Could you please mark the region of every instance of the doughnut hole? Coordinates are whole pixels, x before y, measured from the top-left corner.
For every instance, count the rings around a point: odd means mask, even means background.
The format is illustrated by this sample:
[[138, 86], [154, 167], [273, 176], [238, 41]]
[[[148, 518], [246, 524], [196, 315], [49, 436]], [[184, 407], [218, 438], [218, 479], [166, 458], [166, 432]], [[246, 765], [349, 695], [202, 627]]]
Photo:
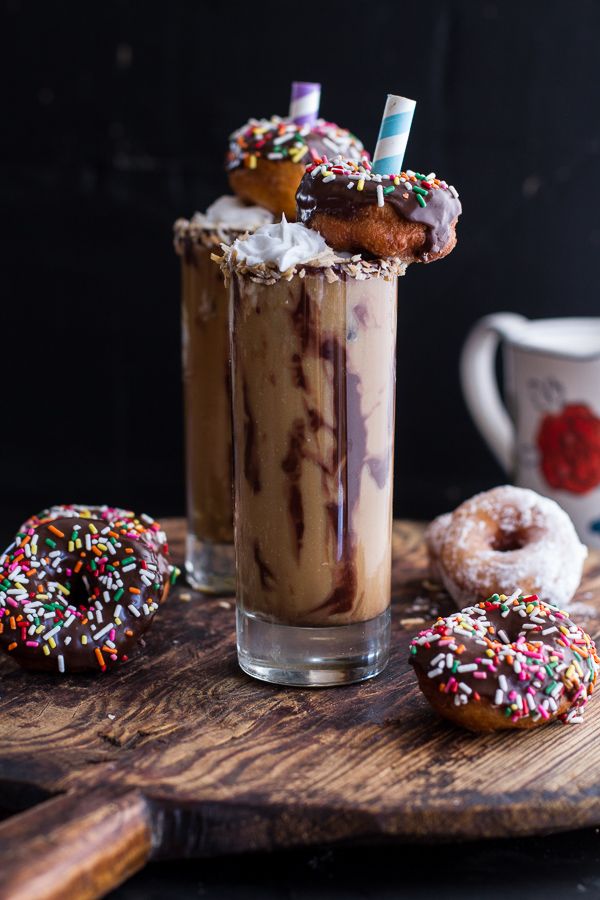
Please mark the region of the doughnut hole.
[[497, 534], [493, 535], [490, 544], [491, 549], [497, 552], [504, 553], [522, 549], [526, 545], [527, 541], [525, 534], [521, 529], [508, 531], [500, 530]]
[[456, 515], [447, 532], [441, 550], [441, 559], [444, 570], [468, 602], [474, 598], [483, 599], [495, 593], [511, 593], [516, 587], [527, 593], [537, 593], [540, 587], [537, 576], [538, 566], [535, 559], [543, 545], [545, 531], [536, 521], [522, 515], [513, 507], [507, 507], [497, 515], [485, 509], [463, 509]]

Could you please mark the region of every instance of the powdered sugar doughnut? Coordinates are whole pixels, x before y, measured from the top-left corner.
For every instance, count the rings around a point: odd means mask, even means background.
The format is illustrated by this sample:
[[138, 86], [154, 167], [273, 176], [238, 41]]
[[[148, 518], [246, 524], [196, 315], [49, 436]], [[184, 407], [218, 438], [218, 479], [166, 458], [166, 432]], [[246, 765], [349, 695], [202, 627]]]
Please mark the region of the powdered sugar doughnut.
[[508, 592], [516, 583], [526, 594], [539, 594], [542, 599], [556, 606], [568, 606], [580, 582], [587, 549], [579, 540], [570, 518], [556, 502], [527, 489], [507, 485], [473, 496], [450, 514], [438, 517], [429, 527], [426, 536], [434, 576], [438, 577], [459, 606], [475, 598], [484, 598], [496, 593]]

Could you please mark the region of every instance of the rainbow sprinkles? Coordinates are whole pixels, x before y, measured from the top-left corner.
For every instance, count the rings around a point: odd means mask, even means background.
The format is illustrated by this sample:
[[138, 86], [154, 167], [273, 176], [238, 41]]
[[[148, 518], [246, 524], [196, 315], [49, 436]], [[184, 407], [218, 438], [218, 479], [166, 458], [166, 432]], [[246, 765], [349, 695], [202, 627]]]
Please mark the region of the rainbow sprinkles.
[[485, 702], [498, 709], [514, 723], [529, 716], [534, 722], [559, 717], [563, 722], [576, 723], [582, 722], [582, 711], [594, 689], [600, 664], [594, 643], [586, 632], [572, 621], [566, 612], [543, 602], [536, 595], [524, 596], [516, 594], [511, 597], [496, 594], [485, 601], [439, 620], [412, 640], [410, 647], [411, 661], [438, 685], [440, 693], [451, 697], [456, 706]]
[[179, 571], [168, 563], [166, 537], [159, 524], [149, 517], [114, 508], [62, 506], [30, 518], [21, 528], [14, 541], [0, 557], [0, 646], [26, 668], [45, 669], [57, 672], [90, 670], [105, 671], [118, 661], [126, 661], [139, 636], [148, 627]]
[[229, 141], [229, 148], [226, 159], [226, 166], [228, 170], [243, 166], [252, 169], [256, 169], [259, 159], [263, 158], [272, 161], [287, 161], [297, 164], [304, 164], [311, 160], [319, 160], [328, 150], [335, 155], [341, 154], [353, 158], [360, 159], [365, 153], [363, 145], [351, 132], [333, 123], [320, 119], [311, 124], [297, 123], [288, 119], [275, 116], [270, 119], [251, 119], [243, 126], [231, 134]]
[[407, 169], [398, 173], [381, 174], [373, 172], [371, 162], [366, 157], [358, 161], [349, 160], [339, 154], [331, 160], [324, 156], [307, 165], [306, 170], [314, 178], [320, 177], [325, 184], [338, 179], [346, 179], [348, 190], [364, 191], [366, 186], [375, 186], [377, 205], [383, 207], [388, 196], [397, 192], [407, 201], [412, 196], [421, 207], [425, 207], [432, 192], [440, 190], [449, 192], [455, 200], [460, 196], [455, 187], [440, 179], [432, 172], [426, 175]]

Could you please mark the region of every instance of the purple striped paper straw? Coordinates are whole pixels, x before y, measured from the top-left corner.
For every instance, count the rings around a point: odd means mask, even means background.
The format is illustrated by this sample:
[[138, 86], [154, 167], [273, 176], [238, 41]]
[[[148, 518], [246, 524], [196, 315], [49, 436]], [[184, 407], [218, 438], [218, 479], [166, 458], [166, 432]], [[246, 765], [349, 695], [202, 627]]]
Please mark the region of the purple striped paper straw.
[[313, 125], [318, 117], [320, 100], [321, 86], [319, 83], [303, 82], [292, 82], [289, 116], [297, 125]]

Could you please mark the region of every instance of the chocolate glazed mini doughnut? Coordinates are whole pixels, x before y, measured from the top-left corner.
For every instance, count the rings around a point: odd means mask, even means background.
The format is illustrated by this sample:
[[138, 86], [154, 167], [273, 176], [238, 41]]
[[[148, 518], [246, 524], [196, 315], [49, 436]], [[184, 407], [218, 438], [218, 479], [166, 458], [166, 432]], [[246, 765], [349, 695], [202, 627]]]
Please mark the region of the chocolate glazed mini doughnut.
[[105, 507], [54, 507], [24, 524], [13, 543], [0, 558], [0, 647], [26, 669], [57, 672], [105, 671], [119, 661], [125, 661], [166, 597], [178, 571], [168, 564], [164, 534], [152, 519]]
[[64, 504], [50, 507], [31, 517], [20, 527], [19, 532], [23, 532], [32, 527], [34, 528], [57, 517], [76, 518], [86, 519], [90, 518], [101, 519], [105, 524], [118, 529], [124, 534], [126, 529], [127, 534], [146, 544], [157, 557], [159, 569], [168, 581], [175, 568], [169, 562], [169, 549], [166, 535], [160, 524], [146, 514], [138, 516], [132, 511], [106, 505], [97, 506], [74, 504]]
[[410, 644], [410, 658], [423, 693], [439, 714], [472, 731], [533, 728], [558, 718], [567, 723], [581, 723], [583, 709], [594, 689], [600, 663], [593, 640], [560, 609], [542, 602], [535, 596], [523, 596], [518, 591], [511, 597], [495, 594], [487, 600], [445, 618], [439, 618], [433, 626], [421, 632]]
[[431, 562], [432, 574], [439, 579], [459, 606], [476, 597], [482, 598], [507, 589], [517, 582], [525, 592], [539, 594], [543, 599], [558, 606], [568, 606], [580, 582], [587, 550], [579, 540], [569, 517], [556, 502], [527, 489], [507, 485], [473, 496], [450, 514], [439, 517], [430, 525], [425, 535]]
[[431, 173], [427, 176], [407, 170], [397, 174], [373, 174], [368, 159], [357, 162], [339, 156], [332, 160], [315, 161], [307, 166], [296, 196], [298, 221], [320, 232], [330, 246], [339, 251], [368, 253], [377, 257], [401, 259], [404, 263], [433, 261], [449, 254], [456, 244], [456, 224], [462, 209], [456, 189]]
[[320, 159], [325, 154], [343, 154], [351, 159], [359, 159], [366, 154], [362, 143], [349, 131], [320, 118], [312, 125], [299, 125], [289, 119], [273, 118], [250, 121], [231, 135], [226, 165], [232, 190], [244, 201], [264, 207], [277, 216], [284, 214], [289, 221], [294, 221], [296, 216], [296, 191], [303, 175], [306, 163], [313, 159]]

